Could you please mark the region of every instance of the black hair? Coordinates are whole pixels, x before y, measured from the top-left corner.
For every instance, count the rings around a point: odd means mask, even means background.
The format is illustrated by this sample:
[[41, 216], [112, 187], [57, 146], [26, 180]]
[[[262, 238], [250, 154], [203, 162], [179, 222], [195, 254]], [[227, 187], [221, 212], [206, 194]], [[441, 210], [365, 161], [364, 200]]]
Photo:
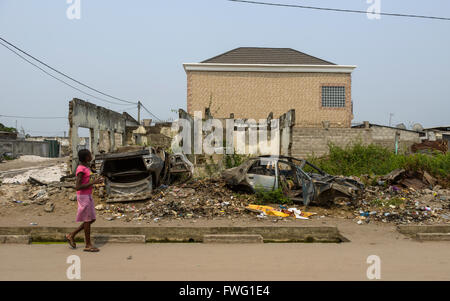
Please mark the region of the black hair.
[[87, 149], [82, 149], [78, 151], [78, 158], [80, 162], [85, 163], [86, 163], [88, 156], [92, 153]]

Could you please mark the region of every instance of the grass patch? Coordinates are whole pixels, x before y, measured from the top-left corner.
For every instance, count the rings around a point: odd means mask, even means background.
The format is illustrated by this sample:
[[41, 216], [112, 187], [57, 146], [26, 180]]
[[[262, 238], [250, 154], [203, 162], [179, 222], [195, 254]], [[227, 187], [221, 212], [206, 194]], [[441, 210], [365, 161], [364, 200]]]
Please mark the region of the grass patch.
[[357, 176], [365, 174], [374, 175], [384, 175], [396, 169], [401, 168], [414, 171], [426, 171], [436, 177], [445, 178], [450, 179], [450, 153], [445, 154], [437, 153], [432, 155], [424, 154], [400, 154], [396, 155], [393, 151], [378, 145], [364, 145], [357, 143], [343, 148], [329, 143], [329, 155], [325, 157], [310, 157], [308, 160], [326, 172], [332, 174], [348, 176], [354, 175]]

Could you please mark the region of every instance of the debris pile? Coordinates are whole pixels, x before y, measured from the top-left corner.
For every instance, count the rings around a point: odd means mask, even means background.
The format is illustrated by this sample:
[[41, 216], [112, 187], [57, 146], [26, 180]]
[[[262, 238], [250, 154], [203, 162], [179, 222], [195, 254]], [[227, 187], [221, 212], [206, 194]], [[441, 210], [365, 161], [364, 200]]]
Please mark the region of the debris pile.
[[448, 149], [448, 141], [444, 140], [430, 141], [427, 140], [420, 143], [416, 143], [411, 146], [411, 149], [413, 153], [425, 153], [440, 152], [444, 154], [447, 153]]
[[429, 223], [450, 222], [450, 190], [444, 189], [439, 185], [437, 185], [437, 180], [426, 172], [412, 172], [399, 169], [392, 172], [378, 179], [370, 179], [367, 175], [365, 180], [375, 180], [378, 185], [366, 187], [364, 194], [361, 199], [357, 202], [353, 212], [359, 224], [368, 223], [373, 220], [384, 222], [390, 222], [398, 224], [421, 223]]
[[[168, 186], [163, 184], [148, 195], [123, 196], [122, 202], [111, 204], [111, 197], [106, 194], [104, 185], [96, 185], [93, 191], [98, 217], [108, 220], [119, 220], [141, 222], [157, 222], [163, 219], [191, 219], [194, 223], [198, 218], [211, 219], [219, 217], [233, 219], [241, 218], [282, 220], [293, 219], [316, 219], [324, 217], [342, 217], [354, 220], [358, 224], [377, 222], [400, 224], [425, 224], [450, 223], [450, 190], [439, 186], [443, 184], [425, 172], [411, 172], [403, 170], [396, 170], [382, 177], [365, 175], [354, 179], [368, 184], [357, 199], [351, 200], [347, 196], [328, 201], [329, 207], [313, 204], [306, 209], [302, 206], [282, 205], [263, 206], [258, 205], [261, 201], [256, 195], [232, 191], [223, 180], [206, 179], [202, 180], [193, 180]], [[23, 184], [3, 184], [0, 190], [0, 204], [12, 207], [34, 205], [30, 207], [39, 209], [42, 214], [57, 214], [74, 210], [76, 203], [75, 178], [68, 176], [62, 177], [62, 181], [48, 181], [52, 177], [41, 178], [37, 173], [24, 177]], [[136, 202], [137, 196], [142, 201]]]
[[[23, 184], [27, 182], [30, 177], [38, 180], [44, 183], [59, 182], [60, 178], [66, 175], [67, 165], [64, 163], [53, 166], [36, 168], [35, 168], [16, 175], [11, 177], [5, 176], [1, 181], [6, 184]], [[33, 155], [28, 157], [34, 157]]]
[[124, 218], [128, 221], [133, 220], [152, 220], [156, 222], [163, 218], [175, 218], [180, 219], [226, 217], [230, 218], [251, 214], [244, 209], [248, 204], [254, 200], [254, 196], [245, 194], [237, 194], [225, 187], [225, 183], [215, 180], [195, 180], [180, 185], [164, 186], [164, 185], [154, 192], [151, 199], [142, 204], [102, 204], [97, 206], [97, 210], [108, 220]]

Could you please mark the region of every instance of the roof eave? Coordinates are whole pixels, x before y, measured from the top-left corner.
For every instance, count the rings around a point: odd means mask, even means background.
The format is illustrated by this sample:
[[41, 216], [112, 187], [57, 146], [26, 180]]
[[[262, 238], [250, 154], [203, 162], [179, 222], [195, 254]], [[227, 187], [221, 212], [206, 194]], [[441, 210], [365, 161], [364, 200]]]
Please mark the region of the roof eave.
[[357, 66], [353, 65], [311, 65], [303, 64], [299, 65], [287, 64], [231, 64], [209, 63], [184, 63], [183, 66], [185, 71], [200, 71], [243, 72], [282, 72], [325, 73], [352, 73]]

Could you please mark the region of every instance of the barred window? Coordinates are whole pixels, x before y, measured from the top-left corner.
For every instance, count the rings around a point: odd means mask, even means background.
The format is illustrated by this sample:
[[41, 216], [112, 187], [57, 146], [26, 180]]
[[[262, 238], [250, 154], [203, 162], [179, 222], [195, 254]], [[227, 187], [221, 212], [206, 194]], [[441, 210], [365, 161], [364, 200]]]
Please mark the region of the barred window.
[[345, 107], [345, 87], [343, 86], [322, 86], [322, 106], [325, 107]]

